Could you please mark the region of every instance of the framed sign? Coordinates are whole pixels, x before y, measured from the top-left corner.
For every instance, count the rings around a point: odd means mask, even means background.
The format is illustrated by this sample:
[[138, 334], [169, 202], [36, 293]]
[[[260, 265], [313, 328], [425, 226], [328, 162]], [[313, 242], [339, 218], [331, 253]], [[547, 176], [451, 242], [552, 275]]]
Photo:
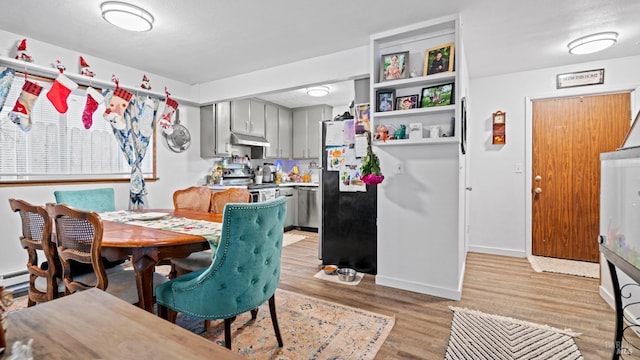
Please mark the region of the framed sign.
[[561, 74], [557, 74], [557, 89], [567, 88], [581, 86], [595, 85], [600, 84], [604, 84], [604, 69], [595, 69], [597, 70], [592, 70], [577, 72]]

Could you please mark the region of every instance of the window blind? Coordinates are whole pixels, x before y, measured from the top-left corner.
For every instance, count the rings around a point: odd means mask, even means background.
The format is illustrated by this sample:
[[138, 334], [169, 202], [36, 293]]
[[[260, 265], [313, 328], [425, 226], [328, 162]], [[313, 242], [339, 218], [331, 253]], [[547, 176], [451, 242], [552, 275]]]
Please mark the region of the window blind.
[[[106, 107], [102, 103], [94, 113], [92, 126], [86, 130], [81, 120], [86, 101], [85, 89], [76, 89], [67, 99], [68, 111], [64, 114], [58, 113], [46, 96], [53, 82], [35, 80], [43, 88], [31, 111], [32, 129], [28, 132], [23, 131], [7, 117], [13, 108], [25, 82], [24, 77], [16, 74], [4, 106], [0, 112], [0, 182], [71, 181], [105, 179], [129, 179], [131, 170], [115, 138], [110, 125], [102, 116]], [[142, 170], [145, 178], [153, 177], [153, 167], [155, 155], [152, 136], [147, 153], [142, 164]]]

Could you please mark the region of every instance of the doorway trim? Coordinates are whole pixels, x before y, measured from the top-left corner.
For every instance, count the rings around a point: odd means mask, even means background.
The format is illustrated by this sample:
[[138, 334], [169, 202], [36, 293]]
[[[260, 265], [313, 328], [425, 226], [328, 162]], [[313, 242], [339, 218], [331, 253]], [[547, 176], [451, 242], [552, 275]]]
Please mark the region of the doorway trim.
[[[533, 119], [532, 107], [533, 101], [538, 100], [561, 98], [581, 96], [590, 96], [615, 93], [624, 92], [632, 92], [635, 88], [623, 87], [614, 87], [605, 89], [569, 89], [572, 91], [558, 91], [551, 93], [540, 94], [531, 96], [525, 96], [525, 185], [524, 183], [525, 195], [525, 253], [526, 257], [532, 256], [532, 207], [533, 201], [532, 190], [532, 182], [533, 172], [532, 165], [533, 129], [532, 125]], [[633, 121], [633, 117], [629, 121]]]

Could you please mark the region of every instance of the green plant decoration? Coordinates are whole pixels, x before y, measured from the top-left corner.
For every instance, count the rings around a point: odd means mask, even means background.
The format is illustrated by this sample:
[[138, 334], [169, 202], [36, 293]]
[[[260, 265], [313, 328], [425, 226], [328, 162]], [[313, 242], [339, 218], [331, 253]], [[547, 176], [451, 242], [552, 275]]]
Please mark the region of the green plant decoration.
[[366, 184], [371, 185], [376, 185], [380, 183], [385, 179], [381, 172], [379, 159], [376, 154], [372, 151], [371, 140], [371, 135], [370, 131], [366, 131], [367, 140], [368, 144], [367, 149], [367, 153], [364, 159], [363, 164], [361, 168], [361, 175], [360, 179]]

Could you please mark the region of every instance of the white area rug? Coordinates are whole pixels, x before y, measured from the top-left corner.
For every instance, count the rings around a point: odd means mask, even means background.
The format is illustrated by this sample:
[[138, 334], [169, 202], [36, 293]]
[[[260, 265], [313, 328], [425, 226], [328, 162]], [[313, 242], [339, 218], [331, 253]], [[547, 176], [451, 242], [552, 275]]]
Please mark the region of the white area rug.
[[546, 257], [536, 256], [530, 256], [528, 259], [535, 272], [548, 272], [573, 275], [594, 278], [600, 278], [600, 269], [598, 263], [594, 263]]
[[359, 284], [362, 279], [364, 275], [363, 273], [357, 272], [354, 281], [348, 282], [343, 281], [339, 280], [338, 275], [329, 275], [327, 274], [322, 270], [320, 271], [314, 275], [314, 278], [316, 278], [341, 284], [346, 285], [354, 286]]
[[454, 311], [448, 347], [445, 356], [445, 360], [462, 360], [472, 359], [477, 360], [514, 359], [577, 360], [583, 358], [573, 338], [579, 334], [567, 329], [563, 330], [503, 316], [487, 314], [479, 311], [449, 306]]
[[307, 236], [302, 235], [285, 233], [283, 236], [283, 247], [285, 247], [292, 244], [304, 239]]

